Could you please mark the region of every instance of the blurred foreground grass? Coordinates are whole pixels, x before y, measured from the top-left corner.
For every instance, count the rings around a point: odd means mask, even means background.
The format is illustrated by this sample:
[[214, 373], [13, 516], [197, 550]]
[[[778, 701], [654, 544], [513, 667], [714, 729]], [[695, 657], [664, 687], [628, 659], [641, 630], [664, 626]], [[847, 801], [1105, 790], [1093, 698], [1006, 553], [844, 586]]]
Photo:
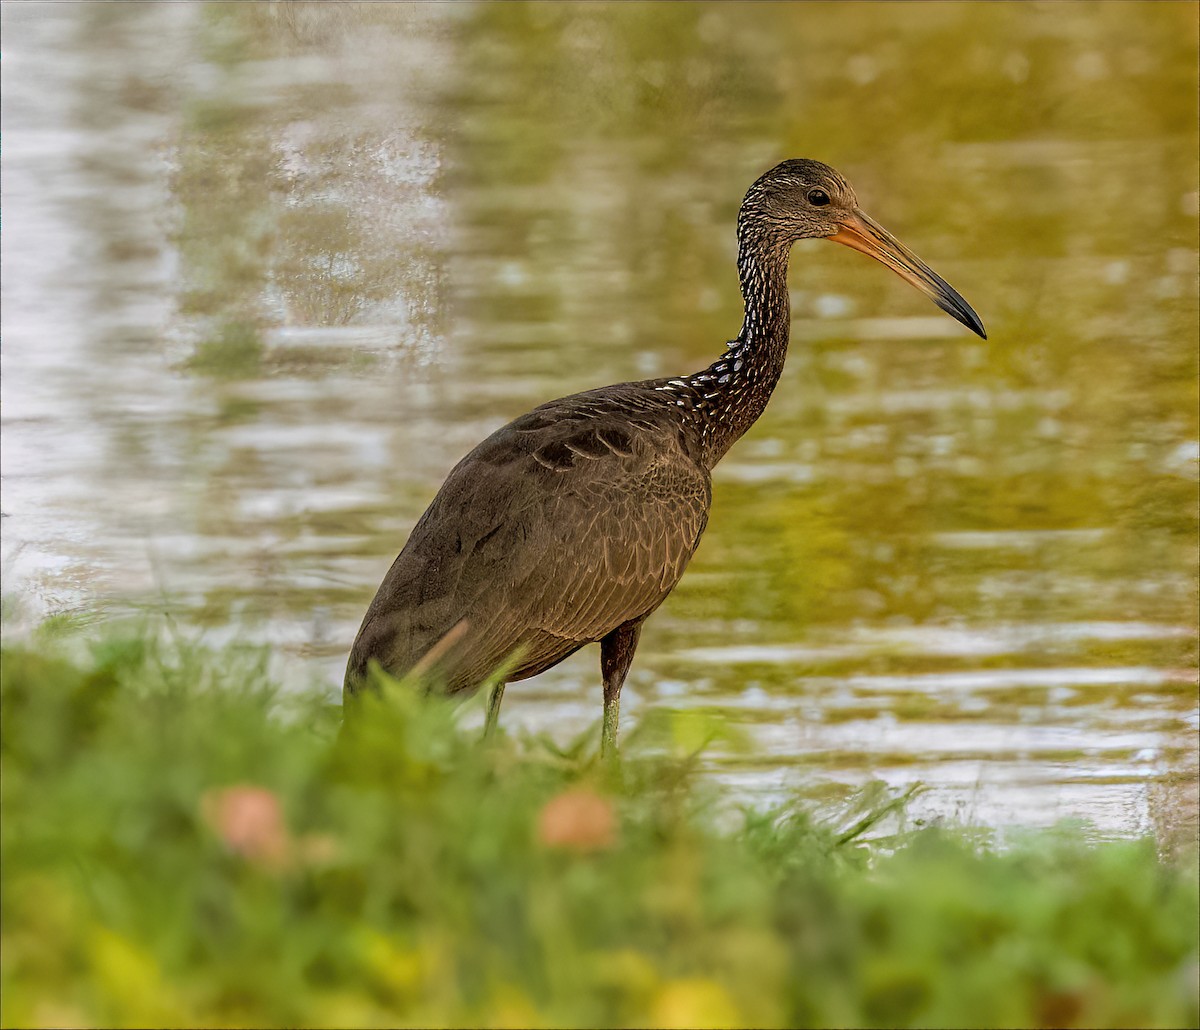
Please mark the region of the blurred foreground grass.
[[601, 766], [588, 742], [565, 754], [535, 740], [482, 743], [458, 726], [453, 708], [393, 688], [342, 733], [339, 712], [309, 691], [282, 691], [269, 680], [263, 652], [162, 644], [152, 635], [109, 629], [89, 644], [48, 632], [3, 650], [3, 840], [2, 1025], [564, 1025], [1193, 1026], [1197, 1023], [1197, 887], [1193, 859], [1161, 863], [1153, 840], [1089, 843], [1079, 828], [1029, 834], [996, 851], [981, 830], [925, 829], [867, 843], [862, 832], [899, 801], [878, 792], [839, 818], [817, 818], [803, 807], [740, 813], [696, 777], [687, 751], [712, 728], [662, 718], [630, 737], [619, 765]]

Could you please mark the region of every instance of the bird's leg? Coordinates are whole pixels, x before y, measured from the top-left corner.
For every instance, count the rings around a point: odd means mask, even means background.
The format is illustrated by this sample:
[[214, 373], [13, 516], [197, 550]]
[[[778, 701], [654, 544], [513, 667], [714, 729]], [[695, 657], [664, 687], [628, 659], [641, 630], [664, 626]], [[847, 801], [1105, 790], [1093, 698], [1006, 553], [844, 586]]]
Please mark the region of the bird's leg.
[[485, 739], [492, 735], [498, 722], [498, 715], [506, 684], [503, 680], [494, 684], [488, 703], [484, 733]]
[[604, 686], [604, 709], [601, 748], [602, 756], [616, 753], [620, 692], [632, 662], [641, 632], [642, 620], [626, 622], [601, 639], [601, 669]]

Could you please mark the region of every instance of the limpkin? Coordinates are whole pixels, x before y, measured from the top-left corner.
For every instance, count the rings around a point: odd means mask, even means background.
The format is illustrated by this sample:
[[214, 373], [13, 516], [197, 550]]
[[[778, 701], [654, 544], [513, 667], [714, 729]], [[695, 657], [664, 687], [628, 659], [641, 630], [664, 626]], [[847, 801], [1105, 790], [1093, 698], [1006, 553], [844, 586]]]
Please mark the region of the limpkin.
[[367, 682], [371, 662], [398, 678], [411, 672], [448, 694], [468, 691], [499, 675], [488, 705], [487, 732], [494, 728], [506, 683], [535, 676], [592, 642], [600, 642], [603, 703], [602, 751], [615, 748], [620, 691], [634, 656], [643, 624], [677, 585], [696, 549], [709, 518], [712, 468], [763, 412], [782, 372], [791, 329], [787, 277], [790, 248], [800, 238], [827, 238], [874, 257], [924, 293], [966, 327], [986, 339], [981, 321], [962, 296], [859, 208], [853, 189], [839, 173], [816, 160], [785, 160], [756, 180], [744, 198], [737, 217], [738, 268], [745, 309], [741, 331], [712, 364], [690, 375], [616, 384], [550, 401], [494, 432], [456, 465], [410, 535], [370, 604], [350, 654], [344, 689], [346, 702]]

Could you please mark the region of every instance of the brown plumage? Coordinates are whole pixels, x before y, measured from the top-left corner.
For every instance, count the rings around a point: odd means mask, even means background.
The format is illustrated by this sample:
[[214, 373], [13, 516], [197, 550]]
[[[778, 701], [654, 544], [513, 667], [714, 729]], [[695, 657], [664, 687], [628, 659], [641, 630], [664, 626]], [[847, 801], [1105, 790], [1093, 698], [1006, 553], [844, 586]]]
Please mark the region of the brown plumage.
[[[604, 747], [615, 745], [619, 697], [644, 622], [677, 585], [705, 530], [711, 499], [710, 471], [727, 450], [761, 415], [782, 371], [789, 335], [787, 268], [791, 245], [800, 238], [826, 237], [871, 254], [930, 296], [938, 305], [982, 337], [983, 325], [961, 296], [858, 208], [854, 192], [838, 173], [817, 161], [795, 160], [780, 164], [753, 183], [738, 215], [738, 265], [745, 306], [743, 329], [714, 364], [692, 375], [612, 385], [551, 401], [497, 430], [459, 462], [411, 533], [369, 607], [349, 657], [344, 689], [348, 701], [366, 680], [372, 661], [396, 677], [416, 670], [426, 682], [450, 694], [473, 689], [500, 668], [505, 683], [528, 678], [553, 666], [586, 644], [600, 641], [604, 696]], [[503, 694], [503, 682], [494, 691], [487, 719], [491, 729]]]

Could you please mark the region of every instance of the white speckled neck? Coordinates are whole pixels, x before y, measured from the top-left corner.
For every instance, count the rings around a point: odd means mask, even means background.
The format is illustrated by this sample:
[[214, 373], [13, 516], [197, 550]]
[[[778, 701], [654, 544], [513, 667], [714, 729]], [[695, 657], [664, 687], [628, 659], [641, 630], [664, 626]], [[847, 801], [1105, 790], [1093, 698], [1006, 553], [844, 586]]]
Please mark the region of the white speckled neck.
[[741, 331], [717, 360], [704, 369], [690, 375], [671, 379], [655, 388], [673, 395], [682, 415], [700, 432], [703, 460], [710, 469], [762, 414], [781, 374], [787, 350], [790, 327], [787, 275], [790, 244], [776, 238], [765, 226], [742, 213], [738, 225], [739, 246], [738, 267], [745, 309]]

